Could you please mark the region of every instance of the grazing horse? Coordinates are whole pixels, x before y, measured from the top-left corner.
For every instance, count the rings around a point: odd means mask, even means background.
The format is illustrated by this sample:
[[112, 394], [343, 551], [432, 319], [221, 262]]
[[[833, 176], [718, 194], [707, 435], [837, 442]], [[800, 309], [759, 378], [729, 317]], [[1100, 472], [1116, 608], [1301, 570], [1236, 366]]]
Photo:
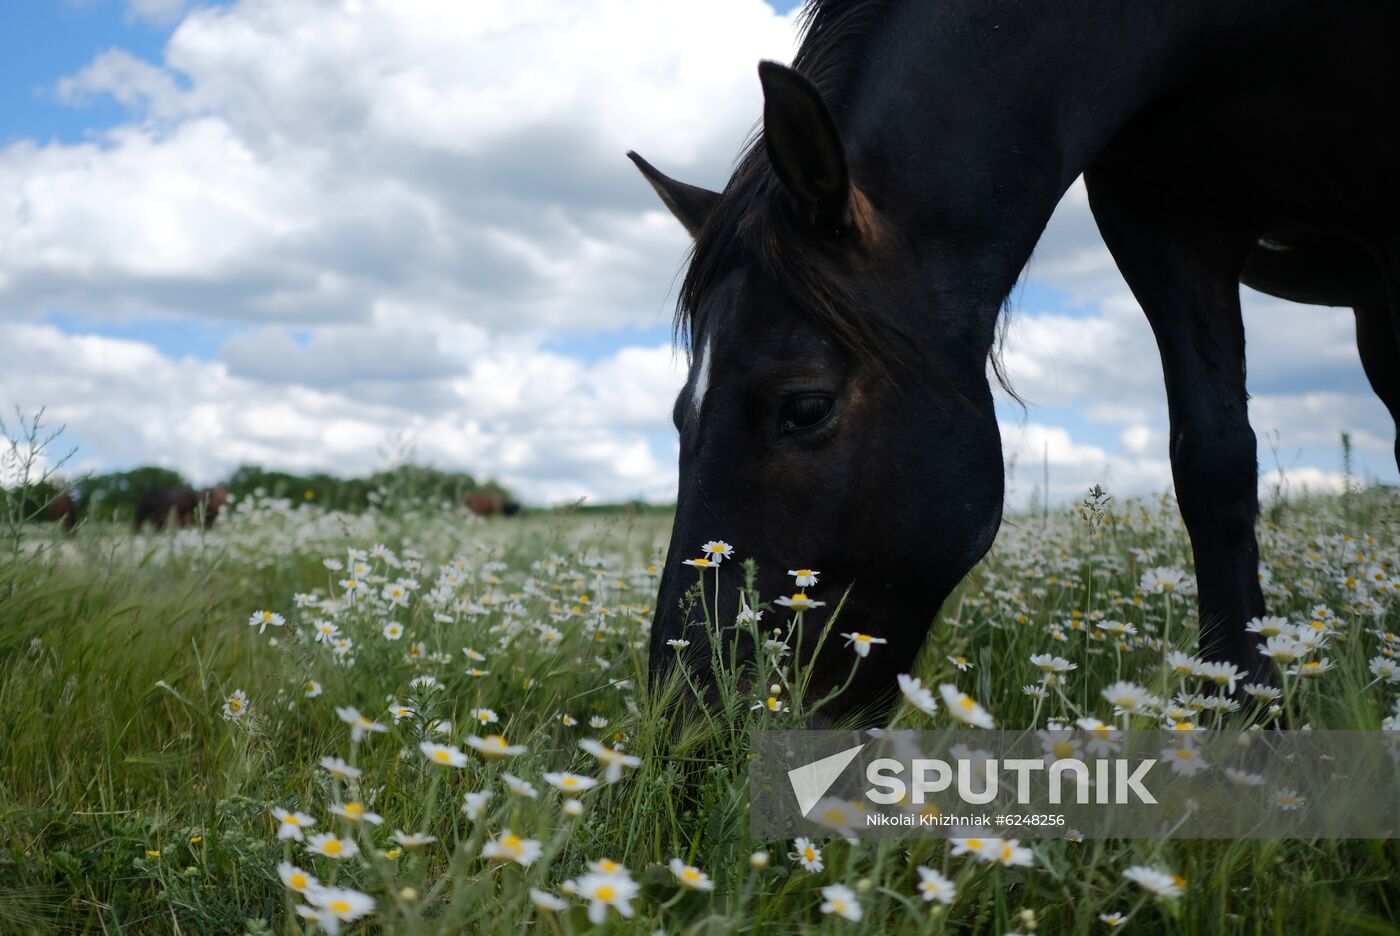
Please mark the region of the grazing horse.
[[[1361, 360], [1378, 396], [1400, 418], [1400, 181], [1395, 96], [1400, 87], [1400, 4], [1378, 0], [1185, 0], [1103, 3], [1086, 0], [813, 0], [793, 67], [761, 63], [763, 125], [719, 194], [671, 179], [634, 154], [628, 154], [695, 242], [678, 303], [677, 327], [689, 341], [691, 371], [673, 410], [680, 441], [678, 508], [651, 636], [652, 676], [665, 672], [683, 631], [703, 666], [705, 631], [688, 626], [681, 599], [696, 575], [683, 565], [711, 537], [723, 537], [758, 562], [764, 597], [795, 591], [784, 572], [799, 565], [820, 570], [824, 608], [807, 616], [809, 638], [849, 588], [837, 629], [884, 637], [832, 714], [877, 720], [891, 697], [895, 674], [909, 670], [942, 601], [990, 547], [1002, 516], [1003, 461], [987, 366], [995, 370], [999, 316], [1060, 197], [1082, 173], [1102, 236], [1155, 332], [1166, 381], [1173, 479], [1196, 559], [1202, 655], [1257, 675], [1265, 669], [1244, 625], [1266, 611], [1256, 571], [1257, 453], [1248, 417], [1239, 282], [1292, 300], [1354, 307]], [[814, 664], [811, 692], [823, 695], [849, 672], [850, 651], [833, 635]], [[738, 587], [720, 587], [720, 623], [735, 619]]]
[[195, 524], [202, 508], [202, 526], [207, 528], [213, 525], [221, 508], [227, 501], [227, 490], [221, 486], [197, 492], [190, 487], [179, 487], [149, 490], [142, 498], [136, 509], [134, 527], [139, 533], [148, 522], [158, 531], [162, 531], [172, 519], [177, 529]]
[[469, 493], [464, 500], [464, 504], [470, 513], [476, 516], [486, 518], [499, 515], [508, 517], [517, 515], [520, 510], [520, 504], [507, 499], [498, 492], [487, 490], [479, 490]]
[[55, 495], [46, 506], [47, 515], [50, 521], [60, 524], [66, 532], [71, 532], [75, 529], [79, 519], [78, 504], [70, 492], [62, 491]]

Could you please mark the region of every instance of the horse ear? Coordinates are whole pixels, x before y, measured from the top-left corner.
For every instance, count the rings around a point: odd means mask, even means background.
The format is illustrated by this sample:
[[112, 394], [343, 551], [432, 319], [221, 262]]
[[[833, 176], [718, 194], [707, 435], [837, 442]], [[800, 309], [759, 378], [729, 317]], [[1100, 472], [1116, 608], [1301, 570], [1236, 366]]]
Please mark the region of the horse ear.
[[817, 88], [797, 71], [774, 62], [764, 60], [758, 67], [764, 95], [764, 139], [769, 160], [780, 181], [808, 219], [821, 228], [835, 230], [847, 227], [851, 220], [851, 191], [844, 148], [832, 116]]
[[628, 151], [627, 156], [637, 167], [670, 211], [682, 224], [692, 237], [696, 237], [720, 197], [719, 193], [678, 181], [662, 173], [634, 151]]

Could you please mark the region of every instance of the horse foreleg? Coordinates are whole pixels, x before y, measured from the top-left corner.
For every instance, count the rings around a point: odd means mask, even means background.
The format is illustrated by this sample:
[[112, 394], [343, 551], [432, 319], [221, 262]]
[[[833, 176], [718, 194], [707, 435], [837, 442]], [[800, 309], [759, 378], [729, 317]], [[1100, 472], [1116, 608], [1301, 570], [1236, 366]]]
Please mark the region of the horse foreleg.
[[1368, 244], [1377, 263], [1383, 288], [1375, 291], [1376, 297], [1354, 304], [1358, 351], [1365, 371], [1373, 389], [1389, 411], [1398, 428], [1395, 450], [1397, 464], [1400, 468], [1400, 236], [1393, 236]]
[[1388, 302], [1378, 301], [1359, 304], [1354, 307], [1358, 351], [1365, 372], [1374, 391], [1388, 409], [1397, 426], [1395, 453], [1397, 463], [1400, 467], [1400, 320], [1393, 316]]
[[1174, 213], [1172, 200], [1151, 187], [1125, 183], [1107, 173], [1086, 173], [1091, 205], [1103, 237], [1154, 331], [1163, 367], [1171, 425], [1170, 458], [1179, 506], [1191, 541], [1199, 592], [1200, 652], [1207, 659], [1233, 662], [1249, 676], [1262, 676], [1268, 671], [1245, 624], [1266, 611], [1259, 580], [1255, 523], [1258, 510], [1256, 438], [1248, 419], [1238, 275], [1253, 239], [1222, 236]]

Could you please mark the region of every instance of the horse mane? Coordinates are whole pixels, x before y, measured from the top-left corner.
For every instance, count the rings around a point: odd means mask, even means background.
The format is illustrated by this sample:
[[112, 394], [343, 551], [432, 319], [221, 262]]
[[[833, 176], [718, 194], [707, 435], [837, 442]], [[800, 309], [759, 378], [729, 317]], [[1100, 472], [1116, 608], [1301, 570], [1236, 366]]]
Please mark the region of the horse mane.
[[[836, 251], [813, 234], [793, 212], [767, 158], [760, 123], [742, 149], [734, 171], [719, 200], [696, 237], [678, 296], [674, 328], [675, 341], [689, 351], [693, 336], [707, 324], [700, 320], [703, 301], [722, 275], [742, 262], [758, 263], [790, 292], [797, 306], [828, 331], [854, 355], [880, 372], [886, 368], [880, 332], [893, 324], [872, 322], [869, 312], [860, 312], [837, 274]], [[792, 65], [815, 85], [832, 109], [839, 112], [864, 60], [867, 40], [878, 17], [890, 0], [809, 0], [800, 17], [802, 39]]]

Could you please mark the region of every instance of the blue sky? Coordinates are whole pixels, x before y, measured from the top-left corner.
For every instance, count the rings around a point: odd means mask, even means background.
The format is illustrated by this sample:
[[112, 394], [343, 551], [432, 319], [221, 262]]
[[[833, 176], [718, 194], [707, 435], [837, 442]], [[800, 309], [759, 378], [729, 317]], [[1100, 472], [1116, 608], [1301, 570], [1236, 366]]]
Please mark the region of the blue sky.
[[[245, 459], [292, 468], [368, 469], [391, 438], [410, 437], [421, 457], [499, 475], [536, 499], [665, 497], [674, 485], [674, 443], [667, 413], [684, 369], [667, 347], [673, 283], [686, 243], [619, 155], [632, 145], [674, 174], [716, 187], [760, 107], [751, 65], [760, 57], [789, 58], [794, 35], [787, 1], [738, 0], [639, 7], [615, 24], [580, 0], [537, 22], [518, 20], [509, 40], [486, 42], [469, 12], [449, 22], [414, 22], [406, 5], [370, 1], [362, 14], [317, 2], [190, 4], [177, 0], [13, 0], [0, 21], [0, 181], [1, 242], [20, 246], [0, 258], [0, 345], [0, 403], [50, 407], [81, 448], [78, 466], [99, 469], [156, 461], [211, 480]], [[1018, 292], [1007, 364], [1028, 408], [1000, 405], [1008, 453], [1021, 465], [1012, 488], [1024, 499], [1048, 450], [1054, 495], [1064, 499], [1104, 476], [1132, 493], [1166, 486], [1165, 406], [1150, 333], [1105, 254], [1078, 186], [1062, 202]], [[1339, 431], [1355, 433], [1362, 473], [1393, 481], [1392, 429], [1354, 359], [1346, 310], [1310, 310], [1246, 294], [1255, 431], [1279, 437], [1280, 460], [1294, 480], [1324, 486], [1337, 482]], [[490, 16], [527, 16], [503, 3]]]
[[6, 5], [0, 31], [0, 82], [6, 90], [0, 126], [0, 141], [9, 142], [22, 138], [76, 142], [89, 138], [91, 128], [114, 125], [126, 116], [125, 110], [111, 101], [99, 101], [81, 110], [58, 103], [53, 89], [60, 79], [81, 69], [100, 53], [117, 45], [140, 57], [158, 61], [172, 26], [130, 16], [121, 0], [82, 3], [59, 0], [11, 0]]

